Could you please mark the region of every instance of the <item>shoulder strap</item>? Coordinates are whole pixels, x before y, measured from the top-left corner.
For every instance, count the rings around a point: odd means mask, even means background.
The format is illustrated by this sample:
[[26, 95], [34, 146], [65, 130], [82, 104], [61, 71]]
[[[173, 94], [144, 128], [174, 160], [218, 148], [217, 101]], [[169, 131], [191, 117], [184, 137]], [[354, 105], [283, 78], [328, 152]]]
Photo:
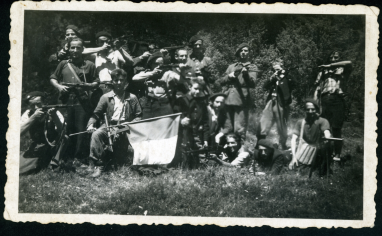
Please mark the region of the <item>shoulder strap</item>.
[[67, 63], [68, 67], [74, 76], [74, 77], [77, 81], [78, 83], [82, 83], [82, 82], [79, 78], [77, 74], [76, 74], [74, 70], [70, 64], [69, 60]]

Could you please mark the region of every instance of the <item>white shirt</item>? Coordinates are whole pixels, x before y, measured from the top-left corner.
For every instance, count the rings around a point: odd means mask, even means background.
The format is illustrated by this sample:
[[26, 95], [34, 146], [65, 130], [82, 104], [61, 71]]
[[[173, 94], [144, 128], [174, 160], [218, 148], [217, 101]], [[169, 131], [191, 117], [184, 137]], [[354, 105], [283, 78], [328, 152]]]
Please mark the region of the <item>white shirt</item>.
[[115, 104], [114, 105], [114, 111], [111, 120], [114, 121], [123, 121], [125, 120], [124, 111], [125, 107], [124, 106], [125, 100], [124, 98], [125, 94], [123, 94], [122, 98], [118, 97], [114, 92], [113, 96]]

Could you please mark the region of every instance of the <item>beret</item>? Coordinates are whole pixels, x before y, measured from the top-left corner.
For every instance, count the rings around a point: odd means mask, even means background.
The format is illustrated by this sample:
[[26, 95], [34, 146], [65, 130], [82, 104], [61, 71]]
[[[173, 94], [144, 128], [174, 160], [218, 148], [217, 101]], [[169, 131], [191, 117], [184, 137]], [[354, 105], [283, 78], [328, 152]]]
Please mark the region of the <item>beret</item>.
[[66, 31], [67, 29], [71, 29], [76, 32], [77, 37], [80, 37], [81, 35], [79, 31], [79, 28], [77, 26], [73, 25], [69, 25], [66, 27]]
[[269, 148], [273, 149], [274, 147], [272, 141], [266, 139], [262, 139], [258, 141], [258, 145], [261, 146], [268, 148]]
[[97, 38], [95, 39], [97, 39], [102, 36], [103, 36], [107, 37], [111, 39], [112, 37], [112, 35], [108, 32], [105, 31], [101, 31], [97, 33], [95, 37]]
[[247, 48], [250, 49], [250, 47], [248, 43], [241, 43], [236, 50], [235, 55], [236, 56], [238, 57], [241, 49], [245, 47], [249, 47]]
[[195, 35], [191, 37], [189, 41], [189, 46], [192, 47], [195, 42], [199, 40], [203, 40], [202, 41], [204, 40], [200, 37], [202, 36], [196, 35]]
[[307, 103], [311, 103], [315, 106], [316, 112], [319, 112], [319, 107], [317, 101], [312, 98], [306, 98], [305, 101], [305, 105]]
[[29, 101], [31, 98], [39, 96], [44, 97], [47, 95], [43, 92], [38, 91], [34, 91], [29, 93], [28, 93], [25, 98], [26, 101]]
[[151, 64], [151, 63], [155, 62], [156, 59], [162, 57], [163, 59], [163, 54], [159, 51], [158, 51], [154, 53], [148, 58], [147, 63], [148, 68]]
[[222, 93], [216, 93], [212, 94], [209, 98], [210, 101], [213, 101], [216, 97], [221, 96], [222, 96], [226, 98], [228, 96], [226, 94]]

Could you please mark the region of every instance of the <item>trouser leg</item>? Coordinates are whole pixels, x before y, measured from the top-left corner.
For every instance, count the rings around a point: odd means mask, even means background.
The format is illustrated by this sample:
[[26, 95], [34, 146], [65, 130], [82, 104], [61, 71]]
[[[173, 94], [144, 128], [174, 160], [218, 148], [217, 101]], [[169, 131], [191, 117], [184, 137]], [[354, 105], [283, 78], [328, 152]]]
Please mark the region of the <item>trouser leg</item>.
[[242, 140], [243, 142], [246, 138], [246, 132], [248, 120], [248, 109], [243, 107], [237, 106], [235, 106], [234, 111], [235, 111], [234, 116], [234, 132], [235, 132], [241, 135]]
[[231, 118], [230, 119], [232, 128], [233, 128], [233, 132], [235, 132], [236, 131], [234, 126], [235, 116], [234, 106], [228, 105], [226, 105], [225, 109], [227, 113], [227, 117]]
[[277, 101], [274, 107], [273, 106], [273, 111], [275, 115], [276, 119], [277, 127], [279, 135], [279, 142], [282, 148], [285, 149], [286, 147], [286, 143], [288, 135], [287, 126], [287, 120], [289, 113], [289, 107], [287, 106], [283, 108]]
[[[338, 155], [338, 157], [341, 155], [342, 147], [343, 144], [342, 141], [334, 141], [334, 151], [335, 155]], [[332, 128], [332, 134], [334, 138], [341, 138], [342, 136], [342, 129], [340, 128]]]
[[[74, 157], [78, 159], [82, 159], [88, 157], [89, 151], [88, 153], [89, 147], [89, 134], [85, 133], [86, 134], [82, 134], [78, 135], [76, 142], [75, 152]], [[86, 130], [87, 123], [89, 119], [89, 117], [85, 111], [81, 106], [76, 106], [75, 109], [75, 132], [81, 132]]]
[[272, 107], [272, 101], [270, 100], [267, 104], [262, 113], [260, 120], [259, 131], [259, 135], [265, 136], [266, 137], [274, 123], [274, 113]]
[[57, 167], [60, 163], [60, 161], [64, 161], [65, 156], [64, 156], [70, 140], [68, 136], [64, 135], [60, 143], [58, 144], [59, 146], [56, 153], [54, 155], [50, 163], [52, 165], [56, 165]]
[[105, 153], [105, 146], [108, 142], [107, 129], [103, 126], [101, 127], [92, 133], [91, 137], [90, 148], [90, 157], [96, 160], [100, 160], [104, 157]]

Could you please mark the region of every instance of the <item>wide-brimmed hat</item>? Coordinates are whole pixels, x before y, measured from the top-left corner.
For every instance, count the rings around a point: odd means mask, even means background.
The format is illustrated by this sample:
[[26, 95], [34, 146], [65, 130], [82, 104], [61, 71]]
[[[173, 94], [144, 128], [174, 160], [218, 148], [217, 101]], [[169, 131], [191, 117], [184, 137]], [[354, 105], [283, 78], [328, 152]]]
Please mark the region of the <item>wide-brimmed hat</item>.
[[235, 55], [237, 57], [238, 57], [241, 49], [245, 47], [249, 47], [248, 48], [250, 51], [250, 47], [248, 43], [241, 43], [236, 50]]

